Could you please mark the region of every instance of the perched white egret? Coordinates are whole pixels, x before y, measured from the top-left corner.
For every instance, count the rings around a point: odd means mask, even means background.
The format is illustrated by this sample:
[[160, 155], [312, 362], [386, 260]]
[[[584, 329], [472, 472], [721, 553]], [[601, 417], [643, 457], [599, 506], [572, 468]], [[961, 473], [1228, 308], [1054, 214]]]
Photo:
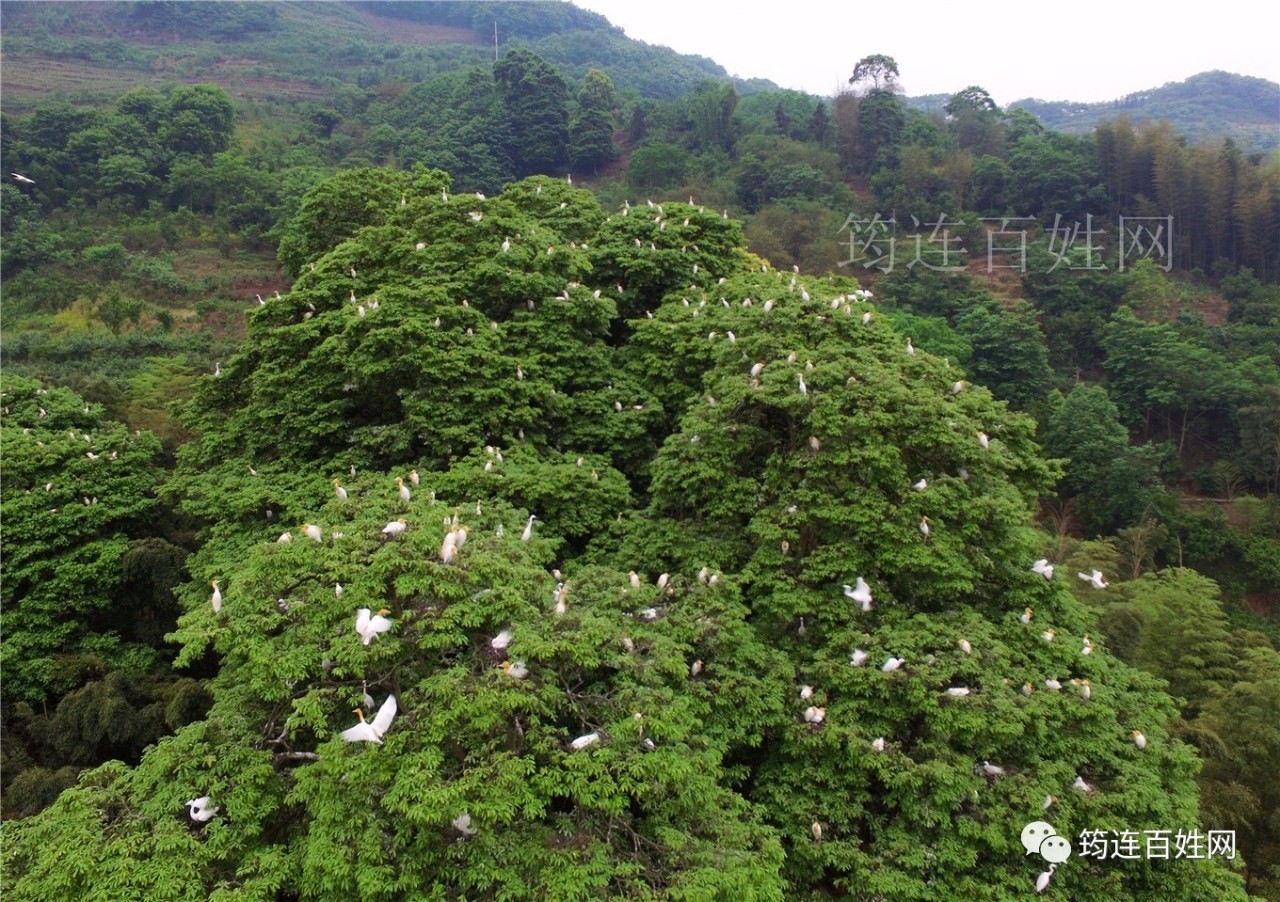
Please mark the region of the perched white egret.
[[1049, 642], [1053, 642], [1056, 635], [1056, 630], [1053, 628], [1049, 628], [1040, 634], [1041, 641]]
[[628, 573], [629, 582], [632, 588], [639, 588], [641, 584], [640, 576], [633, 570]]
[[660, 590], [665, 589], [669, 583], [670, 577], [669, 573], [665, 572], [660, 574], [656, 581], [656, 587]]
[[821, 443], [819, 439], [815, 436], [810, 436], [808, 439], [808, 443], [811, 450], [815, 452], [820, 451]]
[[1047, 810], [1058, 801], [1058, 797], [1051, 794], [1047, 794], [1042, 804], [1042, 809]]
[[904, 664], [904, 658], [890, 656], [884, 663], [881, 668], [882, 672], [889, 673], [897, 670]]
[[600, 737], [598, 732], [591, 732], [573, 740], [570, 745], [572, 750], [582, 750], [598, 742]]
[[851, 654], [850, 665], [856, 667], [860, 667], [866, 661], [869, 656], [868, 652], [859, 648], [855, 648]]
[[1081, 776], [1077, 775], [1073, 782], [1073, 788], [1088, 794], [1093, 792], [1093, 787], [1084, 780]]
[[1090, 638], [1087, 632], [1082, 638], [1082, 644], [1081, 654], [1086, 656], [1092, 654], [1094, 648], [1094, 644]]
[[927, 479], [921, 478], [918, 482], [914, 483], [911, 487], [914, 491], [922, 491], [928, 487]]
[[690, 676], [695, 678], [702, 673], [704, 666], [702, 659], [698, 659], [690, 666]]
[[442, 563], [447, 564], [451, 563], [455, 560], [457, 552], [457, 542], [458, 536], [456, 531], [451, 529], [444, 536], [439, 552], [439, 556]]
[[215, 377], [219, 377], [222, 375], [220, 367], [220, 362], [215, 362], [215, 369], [213, 374]]
[[1083, 699], [1087, 700], [1091, 699], [1091, 685], [1089, 679], [1077, 679], [1072, 681], [1078, 688]]
[[332, 482], [336, 496], [339, 500], [344, 501], [348, 500], [348, 492], [340, 484], [339, 480], [335, 478]]
[[356, 633], [362, 637], [364, 645], [368, 646], [377, 635], [391, 629], [393, 622], [384, 616], [390, 612], [386, 609], [381, 609], [377, 615], [371, 616], [371, 610], [367, 608], [360, 608], [357, 612], [355, 627]]
[[509, 252], [511, 245], [510, 239], [505, 237], [500, 247], [504, 253]]
[[463, 838], [469, 838], [477, 832], [471, 825], [472, 821], [468, 813], [464, 812], [452, 821], [452, 826], [461, 834]]
[[1139, 730], [1130, 731], [1136, 746], [1139, 750], [1144, 750], [1147, 745], [1147, 741], [1144, 735]]
[[921, 520], [918, 528], [924, 540], [927, 541], [931, 531], [929, 525], [930, 521], [928, 517], [924, 516]]
[[211, 799], [209, 796], [205, 796], [189, 800], [185, 803], [189, 809], [189, 813], [192, 820], [198, 823], [204, 823], [210, 820], [220, 812], [220, 806], [216, 806], [210, 807]]
[[420, 477], [416, 469], [410, 471], [409, 476], [409, 480], [414, 486], [418, 486], [420, 483]]
[[1023, 612], [1019, 618], [1020, 622], [1024, 624], [1028, 624], [1032, 622], [1033, 616], [1033, 609], [1030, 607], [1025, 607]]
[[811, 706], [805, 710], [803, 717], [805, 721], [812, 724], [817, 725], [821, 724], [825, 719], [826, 710], [822, 707], [815, 706]]
[[756, 363], [751, 367], [750, 374], [752, 378], [758, 377], [761, 373], [765, 366], [765, 362], [761, 361]]
[[399, 497], [401, 501], [407, 504], [411, 499], [411, 493], [407, 486], [404, 485], [403, 477], [396, 476], [395, 480]]
[[811, 826], [811, 832], [815, 841], [821, 841], [823, 833], [821, 825], [818, 820], [815, 819]]
[[852, 587], [847, 584], [842, 586], [844, 596], [858, 603], [863, 613], [869, 612], [872, 607], [872, 593], [870, 587], [862, 577], [858, 576], [856, 580], [856, 587]]
[[981, 769], [984, 775], [991, 777], [1001, 776], [1005, 774], [1004, 768], [985, 760], [981, 764]]
[[808, 392], [808, 388], [802, 375], [798, 375], [798, 388], [801, 395], [807, 396]]
[[878, 737], [871, 742], [873, 750], [880, 753], [884, 752], [886, 747], [886, 741], [884, 737]]
[[803, 700], [806, 700], [812, 697], [814, 691], [812, 686], [806, 684], [801, 686], [799, 693], [799, 697]]
[[372, 722], [365, 722], [362, 709], [354, 709], [353, 713], [357, 713], [359, 720], [358, 724], [344, 731], [340, 735], [344, 742], [352, 742], [363, 741], [381, 744], [384, 736], [397, 712], [397, 702], [395, 696], [391, 695], [384, 702]]
[[290, 532], [286, 531], [280, 535], [276, 541], [279, 544], [287, 544], [292, 543], [293, 538]]
[[513, 637], [512, 631], [508, 629], [504, 629], [491, 639], [489, 644], [494, 650], [503, 651], [509, 647]]
[[949, 687], [946, 691], [946, 695], [953, 697], [964, 697], [970, 694], [971, 690], [966, 687]]
[[1033, 694], [1034, 688], [1030, 682], [1024, 682], [1021, 691], [1024, 696], [1029, 697]]
[[1053, 691], [1057, 691], [1061, 690], [1062, 686], [1061, 682], [1053, 678], [1047, 678], [1044, 682], [1045, 687]]
[[968, 640], [963, 638], [958, 641], [959, 648], [966, 654], [972, 654], [972, 646]]
[[531, 514], [527, 521], [521, 536], [521, 540], [526, 542], [531, 539], [533, 532], [533, 523], [537, 516]]
[[1100, 589], [1106, 588], [1109, 584], [1098, 569], [1093, 569], [1089, 575], [1082, 572], [1077, 574], [1080, 579], [1089, 583], [1095, 588]]
[[526, 678], [529, 673], [528, 666], [522, 661], [513, 662], [509, 661], [503, 661], [501, 668], [507, 676], [519, 680]]
[[1054, 566], [1049, 563], [1047, 559], [1040, 559], [1035, 561], [1032, 567], [1032, 571], [1041, 575], [1047, 580], [1052, 580], [1054, 573]]
[[862, 325], [868, 325], [872, 321], [873, 315], [871, 311], [863, 312], [862, 319]]
[[958, 395], [965, 388], [966, 384], [963, 380], [952, 383], [951, 392], [954, 395]]
[[989, 447], [989, 438], [985, 432], [980, 431], [978, 434], [978, 440], [981, 447], [986, 451]]
[[1041, 872], [1038, 877], [1035, 886], [1035, 890], [1038, 894], [1044, 892], [1047, 888], [1051, 878], [1056, 868], [1056, 864], [1051, 863], [1049, 871]]
[[405, 519], [401, 518], [387, 523], [381, 531], [384, 535], [395, 536], [404, 533], [407, 528], [407, 523]]
[[222, 595], [219, 588], [219, 580], [212, 580], [211, 584], [213, 591], [211, 597], [211, 603], [214, 614], [220, 612], [222, 605]]
[[322, 531], [320, 527], [309, 523], [303, 523], [303, 531], [306, 536], [313, 541], [318, 543], [322, 542]]
[[335, 597], [341, 598], [344, 592], [344, 588], [339, 581], [338, 583], [335, 583]]
[[912, 340], [909, 336], [906, 341], [906, 351], [908, 355], [914, 356], [915, 352], [915, 349], [912, 342]]

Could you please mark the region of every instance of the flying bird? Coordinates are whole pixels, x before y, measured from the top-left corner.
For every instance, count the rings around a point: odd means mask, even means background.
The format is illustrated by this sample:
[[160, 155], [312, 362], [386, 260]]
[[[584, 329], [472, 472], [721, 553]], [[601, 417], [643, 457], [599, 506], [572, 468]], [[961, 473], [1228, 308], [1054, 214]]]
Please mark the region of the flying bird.
[[843, 593], [846, 597], [858, 602], [863, 613], [870, 612], [872, 605], [872, 595], [870, 587], [860, 575], [856, 580], [856, 587], [852, 587], [847, 584], [843, 585]]
[[1108, 587], [1109, 583], [1105, 579], [1100, 571], [1094, 568], [1089, 575], [1082, 572], [1078, 572], [1078, 578], [1091, 584], [1094, 588], [1101, 589]]
[[1032, 567], [1032, 571], [1041, 575], [1047, 580], [1052, 580], [1054, 572], [1054, 566], [1049, 563], [1047, 559], [1040, 559], [1035, 561]]
[[35, 181], [16, 172], [11, 172], [11, 176], [19, 183], [32, 185], [36, 184]]
[[357, 612], [355, 627], [356, 633], [362, 637], [364, 645], [369, 645], [378, 634], [388, 631], [392, 628], [394, 622], [383, 616], [391, 612], [386, 609], [380, 610], [377, 615], [371, 616], [371, 610], [367, 608], [360, 608]]
[[339, 734], [344, 742], [364, 741], [382, 745], [382, 739], [389, 727], [397, 712], [397, 702], [395, 696], [391, 695], [384, 702], [372, 722], [366, 722], [362, 710], [358, 708], [353, 710], [359, 717], [359, 723]]

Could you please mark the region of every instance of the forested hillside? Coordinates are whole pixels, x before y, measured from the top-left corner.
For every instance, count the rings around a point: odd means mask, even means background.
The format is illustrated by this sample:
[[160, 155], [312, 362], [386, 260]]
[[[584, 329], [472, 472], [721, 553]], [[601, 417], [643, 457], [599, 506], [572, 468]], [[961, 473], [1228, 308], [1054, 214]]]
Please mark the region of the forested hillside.
[[[4, 281], [3, 454], [3, 888], [15, 899], [84, 898], [1026, 898], [1095, 899], [1280, 898], [1280, 627], [1280, 249], [1280, 162], [1232, 141], [1118, 117], [1083, 135], [1063, 134], [960, 84], [936, 113], [912, 108], [889, 56], [849, 60], [850, 88], [832, 99], [728, 80], [714, 63], [631, 42], [601, 18], [564, 4], [83, 4], [5, 4], [0, 273]], [[1048, 871], [1018, 840], [1023, 825], [1043, 818], [1073, 840], [1085, 830], [1234, 831], [1237, 856], [1070, 860]], [[77, 59], [120, 75], [71, 94], [56, 60]], [[252, 42], [261, 60], [211, 81], [193, 76]], [[51, 79], [10, 95], [12, 72]]]

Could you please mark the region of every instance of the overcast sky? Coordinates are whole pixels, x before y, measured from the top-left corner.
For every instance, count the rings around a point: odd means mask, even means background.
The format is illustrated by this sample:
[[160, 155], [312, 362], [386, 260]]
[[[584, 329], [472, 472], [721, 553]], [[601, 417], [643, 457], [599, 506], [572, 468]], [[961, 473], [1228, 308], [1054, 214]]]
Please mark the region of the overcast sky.
[[734, 76], [767, 78], [781, 86], [827, 96], [848, 79], [856, 60], [871, 54], [886, 54], [898, 61], [903, 89], [910, 95], [954, 92], [974, 84], [984, 87], [1001, 106], [1029, 96], [1047, 100], [1105, 101], [1216, 68], [1280, 82], [1280, 1], [1262, 0], [1187, 3], [1182, 0], [1042, 0], [1019, 3], [923, 0], [890, 3], [871, 0], [769, 0], [756, 4], [716, 0], [574, 0], [575, 5], [599, 12], [633, 38], [714, 59]]

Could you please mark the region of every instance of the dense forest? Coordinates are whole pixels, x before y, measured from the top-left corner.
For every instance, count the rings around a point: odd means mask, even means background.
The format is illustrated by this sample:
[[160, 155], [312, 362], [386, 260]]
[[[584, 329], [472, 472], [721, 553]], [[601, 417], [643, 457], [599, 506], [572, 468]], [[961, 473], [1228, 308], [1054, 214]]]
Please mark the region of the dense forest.
[[[906, 101], [892, 57], [849, 59], [849, 89], [827, 99], [728, 78], [714, 62], [632, 42], [602, 18], [565, 4], [95, 4], [77, 18], [62, 4], [5, 3], [4, 49], [26, 74], [71, 58], [117, 73], [96, 91], [7, 92], [0, 128], [0, 275], [4, 279], [2, 577], [3, 887], [14, 898], [1016, 898], [1104, 899], [1280, 898], [1280, 504], [1280, 157], [1225, 138], [1117, 115], [1086, 134], [1065, 134], [969, 85], [931, 112]], [[1043, 818], [1072, 840], [1084, 831], [1234, 831], [1235, 855], [1031, 862], [1018, 831]], [[183, 78], [183, 62], [251, 38], [274, 51], [255, 81]], [[392, 45], [358, 31], [377, 25], [417, 36]], [[322, 46], [335, 22], [355, 36]]]

